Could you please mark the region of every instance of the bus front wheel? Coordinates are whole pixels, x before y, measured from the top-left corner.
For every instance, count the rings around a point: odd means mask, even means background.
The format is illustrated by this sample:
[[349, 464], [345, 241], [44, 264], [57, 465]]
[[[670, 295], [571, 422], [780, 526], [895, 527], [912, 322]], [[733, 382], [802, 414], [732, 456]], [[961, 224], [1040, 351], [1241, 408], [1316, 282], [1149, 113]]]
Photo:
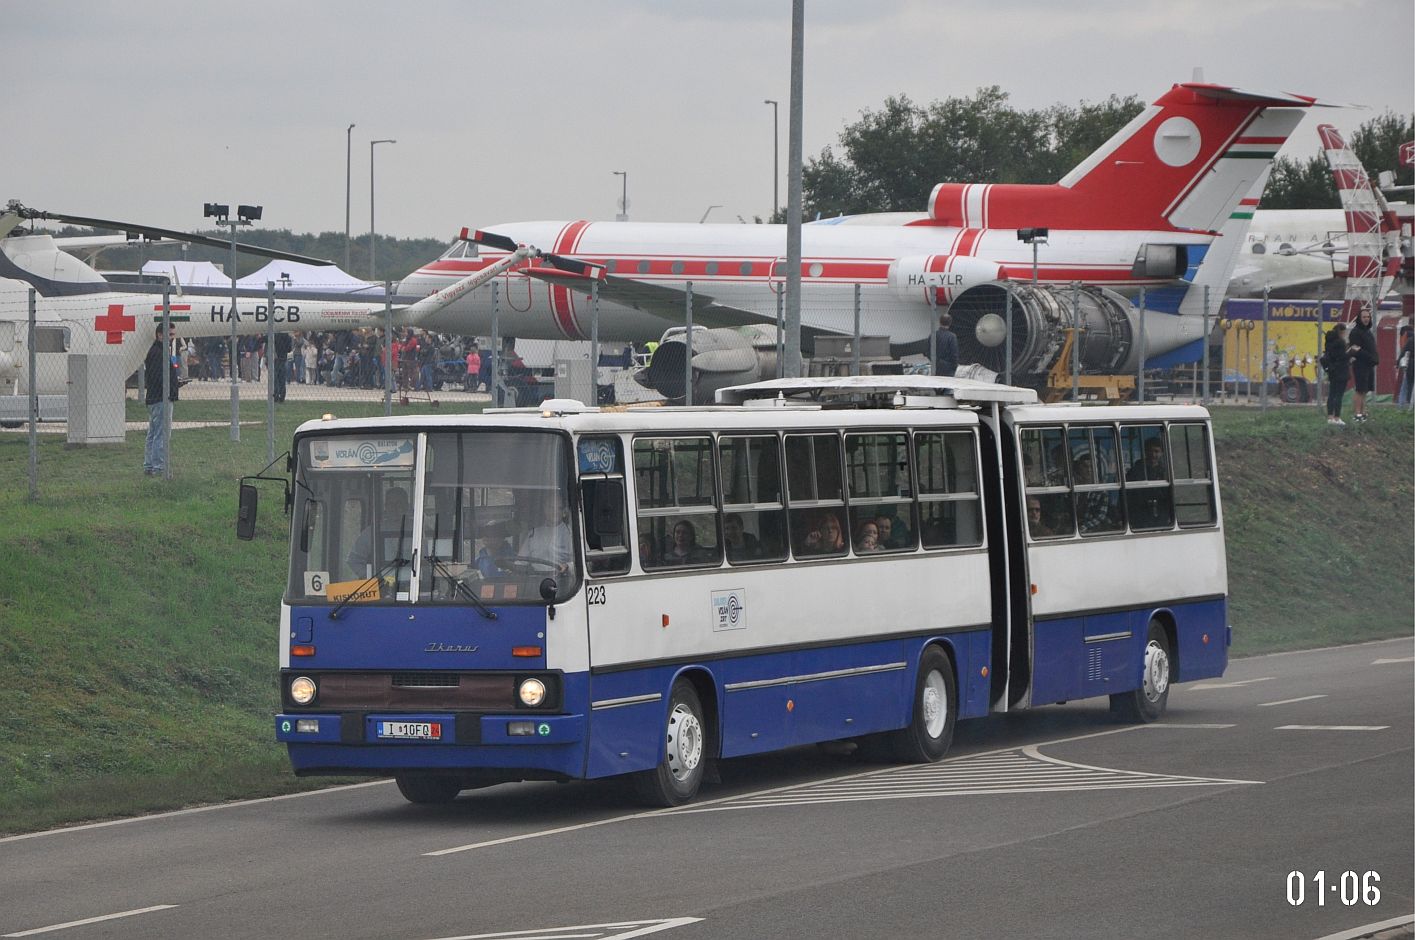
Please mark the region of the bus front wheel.
[[915, 690], [911, 723], [894, 734], [893, 743], [896, 759], [911, 763], [928, 763], [940, 760], [950, 748], [956, 717], [956, 686], [951, 663], [947, 655], [937, 646], [929, 646], [921, 657]]
[[706, 737], [702, 706], [693, 685], [685, 679], [679, 679], [674, 684], [671, 691], [665, 739], [665, 756], [656, 768], [636, 774], [634, 780], [636, 792], [641, 802], [654, 807], [669, 807], [683, 805], [695, 797], [701, 785], [706, 765]]
[[453, 777], [422, 773], [408, 773], [395, 775], [395, 782], [401, 794], [410, 802], [420, 804], [435, 804], [448, 803], [455, 799], [462, 789], [460, 781]]
[[1161, 717], [1166, 707], [1169, 690], [1172, 658], [1168, 634], [1159, 622], [1153, 620], [1149, 623], [1144, 657], [1141, 688], [1129, 692], [1110, 695], [1111, 713], [1120, 720], [1132, 723], [1150, 723]]

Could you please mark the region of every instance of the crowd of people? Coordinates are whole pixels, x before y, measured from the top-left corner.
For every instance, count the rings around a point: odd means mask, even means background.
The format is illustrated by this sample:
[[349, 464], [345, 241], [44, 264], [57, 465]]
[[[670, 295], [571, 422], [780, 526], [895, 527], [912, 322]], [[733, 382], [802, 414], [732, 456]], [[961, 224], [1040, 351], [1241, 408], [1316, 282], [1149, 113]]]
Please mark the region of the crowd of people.
[[[263, 382], [268, 368], [275, 367], [276, 401], [283, 400], [286, 383], [365, 389], [382, 388], [386, 384], [384, 343], [381, 331], [358, 331], [276, 333], [273, 355], [268, 355], [266, 337], [257, 335], [237, 337], [235, 370], [240, 381]], [[475, 338], [411, 329], [397, 330], [390, 350], [395, 389], [400, 392], [441, 391], [445, 384], [456, 383], [463, 391], [476, 392], [490, 389], [492, 356], [483, 355]], [[183, 380], [228, 381], [230, 374], [229, 339], [222, 337], [187, 339], [181, 344], [181, 373]], [[502, 361], [507, 384], [535, 384], [535, 377], [511, 348]]]

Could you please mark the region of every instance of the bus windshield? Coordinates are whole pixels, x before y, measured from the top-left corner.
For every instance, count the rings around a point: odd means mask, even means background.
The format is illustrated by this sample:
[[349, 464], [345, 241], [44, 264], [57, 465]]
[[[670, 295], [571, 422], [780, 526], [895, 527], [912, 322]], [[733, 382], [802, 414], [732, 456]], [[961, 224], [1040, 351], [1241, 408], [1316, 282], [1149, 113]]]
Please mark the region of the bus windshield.
[[288, 597], [300, 603], [450, 603], [541, 604], [568, 596], [579, 582], [570, 522], [567, 443], [554, 433], [480, 429], [383, 436], [305, 438], [298, 448], [296, 500]]

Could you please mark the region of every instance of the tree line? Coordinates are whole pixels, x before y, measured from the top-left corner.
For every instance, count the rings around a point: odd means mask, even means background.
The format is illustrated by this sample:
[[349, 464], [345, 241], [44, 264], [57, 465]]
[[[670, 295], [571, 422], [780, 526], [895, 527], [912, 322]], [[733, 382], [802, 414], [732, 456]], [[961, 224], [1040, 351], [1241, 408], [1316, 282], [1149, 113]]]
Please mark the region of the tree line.
[[[906, 94], [887, 98], [879, 109], [869, 109], [840, 132], [837, 145], [828, 146], [803, 166], [803, 214], [806, 220], [869, 212], [923, 212], [932, 187], [939, 182], [1055, 183], [1144, 109], [1146, 102], [1137, 96], [1112, 96], [1098, 103], [1057, 104], [1041, 109], [1016, 109], [1000, 86], [988, 86], [969, 97], [952, 97], [918, 106]], [[1338, 195], [1319, 147], [1314, 121], [1309, 118], [1298, 133], [1310, 138], [1314, 152], [1310, 158], [1279, 157], [1260, 205], [1265, 209], [1339, 208]], [[1415, 137], [1412, 117], [1388, 111], [1363, 123], [1347, 141], [1372, 175], [1397, 168], [1397, 147]], [[1400, 168], [1396, 183], [1410, 185], [1412, 169]]]

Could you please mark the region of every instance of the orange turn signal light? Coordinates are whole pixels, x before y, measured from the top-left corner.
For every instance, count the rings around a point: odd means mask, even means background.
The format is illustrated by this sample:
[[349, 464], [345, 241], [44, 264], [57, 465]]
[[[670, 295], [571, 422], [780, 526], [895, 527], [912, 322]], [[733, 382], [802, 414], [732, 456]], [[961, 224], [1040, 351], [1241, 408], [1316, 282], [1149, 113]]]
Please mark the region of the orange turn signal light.
[[541, 646], [520, 646], [511, 648], [513, 657], [532, 658], [541, 657], [543, 650]]
[[307, 657], [314, 656], [316, 651], [316, 646], [307, 644], [303, 645], [296, 644], [291, 647], [291, 656]]

